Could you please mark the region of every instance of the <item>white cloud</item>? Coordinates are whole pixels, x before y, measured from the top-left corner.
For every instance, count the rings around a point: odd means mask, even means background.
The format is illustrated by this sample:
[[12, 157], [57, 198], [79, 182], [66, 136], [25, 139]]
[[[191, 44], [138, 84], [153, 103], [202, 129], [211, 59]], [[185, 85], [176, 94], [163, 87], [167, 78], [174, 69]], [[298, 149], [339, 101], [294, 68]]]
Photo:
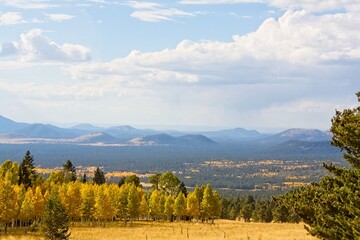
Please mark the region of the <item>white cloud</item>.
[[291, 81], [300, 81], [312, 78], [316, 70], [321, 72], [329, 66], [334, 65], [328, 72], [335, 71], [337, 65], [342, 66], [341, 61], [360, 61], [360, 36], [358, 27], [360, 23], [360, 16], [350, 13], [317, 16], [305, 11], [289, 11], [277, 20], [270, 18], [264, 21], [262, 25], [256, 31], [243, 36], [234, 36], [231, 42], [206, 41], [194, 42], [186, 40], [179, 43], [176, 48], [155, 52], [144, 53], [137, 51], [131, 52], [127, 57], [116, 59], [107, 63], [99, 62], [72, 66], [69, 70], [74, 77], [89, 79], [107, 78], [118, 79], [123, 82], [140, 80], [142, 82], [194, 83], [203, 84], [256, 83], [273, 83]]
[[61, 45], [56, 43], [52, 41], [47, 37], [43, 35], [43, 31], [39, 29], [33, 29], [26, 33], [20, 34], [20, 42], [4, 43], [0, 43], [0, 56], [5, 56], [17, 54], [21, 61], [29, 62], [27, 61], [45, 61], [72, 62], [76, 62], [87, 61], [91, 59], [90, 50], [84, 46], [75, 44], [65, 43]]
[[346, 9], [351, 10], [360, 9], [360, 4], [358, 0], [316, 0], [318, 1], [300, 0], [295, 1], [293, 0], [183, 0], [178, 3], [185, 4], [228, 4], [251, 3], [263, 3], [279, 8], [286, 10], [308, 10], [316, 12], [336, 10]]
[[60, 22], [73, 19], [75, 16], [70, 15], [66, 14], [46, 14], [50, 20], [51, 20], [55, 21]]
[[10, 25], [22, 23], [26, 22], [22, 19], [22, 18], [21, 14], [18, 12], [5, 12], [7, 13], [0, 14], [0, 25]]
[[163, 6], [157, 3], [151, 2], [145, 2], [129, 1], [127, 5], [137, 10], [130, 15], [133, 17], [143, 21], [152, 22], [171, 21], [174, 17], [185, 16], [195, 16], [195, 13], [187, 12], [178, 9], [172, 8], [166, 8]]
[[21, 59], [24, 61], [39, 61], [43, 60], [58, 61], [86, 61], [90, 60], [90, 50], [82, 45], [78, 45], [66, 43], [60, 45], [52, 41], [48, 37], [44, 36], [42, 30], [38, 29], [34, 29], [26, 33], [20, 35], [21, 43], [20, 43], [22, 54]]
[[59, 5], [55, 4], [54, 5], [54, 1], [48, 0], [1, 0], [0, 2], [1, 2], [5, 5], [22, 9], [44, 9], [56, 7]]

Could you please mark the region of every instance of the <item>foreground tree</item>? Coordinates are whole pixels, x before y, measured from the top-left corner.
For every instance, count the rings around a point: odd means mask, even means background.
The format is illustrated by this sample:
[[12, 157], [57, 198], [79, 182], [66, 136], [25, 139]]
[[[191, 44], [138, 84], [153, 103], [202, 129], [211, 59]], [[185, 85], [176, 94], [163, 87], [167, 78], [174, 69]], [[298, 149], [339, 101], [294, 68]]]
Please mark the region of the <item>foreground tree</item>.
[[42, 230], [46, 239], [54, 240], [58, 240], [69, 239], [70, 233], [68, 233], [69, 225], [69, 219], [68, 215], [59, 198], [56, 188], [54, 188], [51, 193], [50, 197], [46, 204], [44, 214], [42, 220]]
[[[360, 199], [359, 195], [360, 189], [360, 106], [353, 109], [345, 109], [343, 112], [337, 111], [332, 120], [332, 126], [330, 130], [333, 134], [331, 144], [340, 148], [344, 152], [344, 157], [351, 166], [348, 168], [343, 168], [329, 164], [323, 166], [332, 174], [323, 178], [320, 182], [291, 192], [277, 200], [294, 209], [304, 222], [309, 225], [308, 230], [311, 234], [322, 239], [360, 239]], [[360, 104], [360, 91], [357, 95]]]

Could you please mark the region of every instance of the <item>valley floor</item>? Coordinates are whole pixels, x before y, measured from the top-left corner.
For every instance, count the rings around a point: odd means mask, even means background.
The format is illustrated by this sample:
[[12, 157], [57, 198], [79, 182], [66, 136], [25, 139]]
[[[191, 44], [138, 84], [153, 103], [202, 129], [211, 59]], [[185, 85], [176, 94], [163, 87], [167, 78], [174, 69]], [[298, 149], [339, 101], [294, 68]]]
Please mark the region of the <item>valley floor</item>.
[[[304, 224], [274, 223], [246, 223], [238, 221], [222, 220], [217, 220], [214, 225], [209, 224], [180, 222], [171, 223], [167, 222], [135, 222], [131, 225], [129, 222], [125, 227], [123, 223], [109, 223], [104, 227], [91, 227], [78, 225], [70, 228], [71, 234], [70, 240], [96, 240], [101, 239], [105, 240], [110, 239], [123, 240], [121, 239], [148, 240], [166, 240], [171, 239], [175, 240], [186, 239], [198, 240], [202, 239], [211, 240], [219, 239], [240, 240], [304, 240], [315, 240], [316, 238], [309, 236], [304, 228]], [[0, 235], [0, 239], [18, 240], [21, 239], [28, 240], [43, 239], [37, 235], [8, 235], [6, 236]]]

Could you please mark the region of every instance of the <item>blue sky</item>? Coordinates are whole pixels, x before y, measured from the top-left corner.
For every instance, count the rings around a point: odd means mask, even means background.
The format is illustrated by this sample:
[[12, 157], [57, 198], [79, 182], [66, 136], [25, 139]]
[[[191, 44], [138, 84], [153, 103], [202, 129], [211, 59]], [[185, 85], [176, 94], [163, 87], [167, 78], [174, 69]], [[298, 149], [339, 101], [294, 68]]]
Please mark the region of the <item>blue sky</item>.
[[356, 106], [355, 92], [360, 91], [360, 3], [356, 0], [321, 0], [313, 2], [306, 0], [195, 0], [159, 1], [128, 1], [88, 0], [77, 1], [17, 0], [0, 0], [0, 114], [18, 121], [37, 122], [116, 124], [129, 124], [137, 126], [169, 126], [183, 128], [191, 126], [222, 127], [242, 127], [250, 129], [282, 129], [294, 127], [327, 129], [335, 109], [340, 109]]

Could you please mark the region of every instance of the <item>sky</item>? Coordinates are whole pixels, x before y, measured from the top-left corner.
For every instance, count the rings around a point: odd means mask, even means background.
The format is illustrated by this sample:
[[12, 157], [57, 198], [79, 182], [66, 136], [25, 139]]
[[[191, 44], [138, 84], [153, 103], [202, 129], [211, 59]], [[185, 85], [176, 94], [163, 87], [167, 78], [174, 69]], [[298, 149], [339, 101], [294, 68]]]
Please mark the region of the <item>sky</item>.
[[0, 115], [22, 122], [53, 122], [66, 124], [85, 123], [108, 125], [123, 125], [183, 128], [197, 126], [212, 128], [226, 128], [241, 127], [250, 129], [318, 128], [324, 130], [330, 127], [335, 110], [358, 106], [355, 94], [360, 88], [360, 0], [199, 0], [137, 1], [93, 0], [0, 0]]

